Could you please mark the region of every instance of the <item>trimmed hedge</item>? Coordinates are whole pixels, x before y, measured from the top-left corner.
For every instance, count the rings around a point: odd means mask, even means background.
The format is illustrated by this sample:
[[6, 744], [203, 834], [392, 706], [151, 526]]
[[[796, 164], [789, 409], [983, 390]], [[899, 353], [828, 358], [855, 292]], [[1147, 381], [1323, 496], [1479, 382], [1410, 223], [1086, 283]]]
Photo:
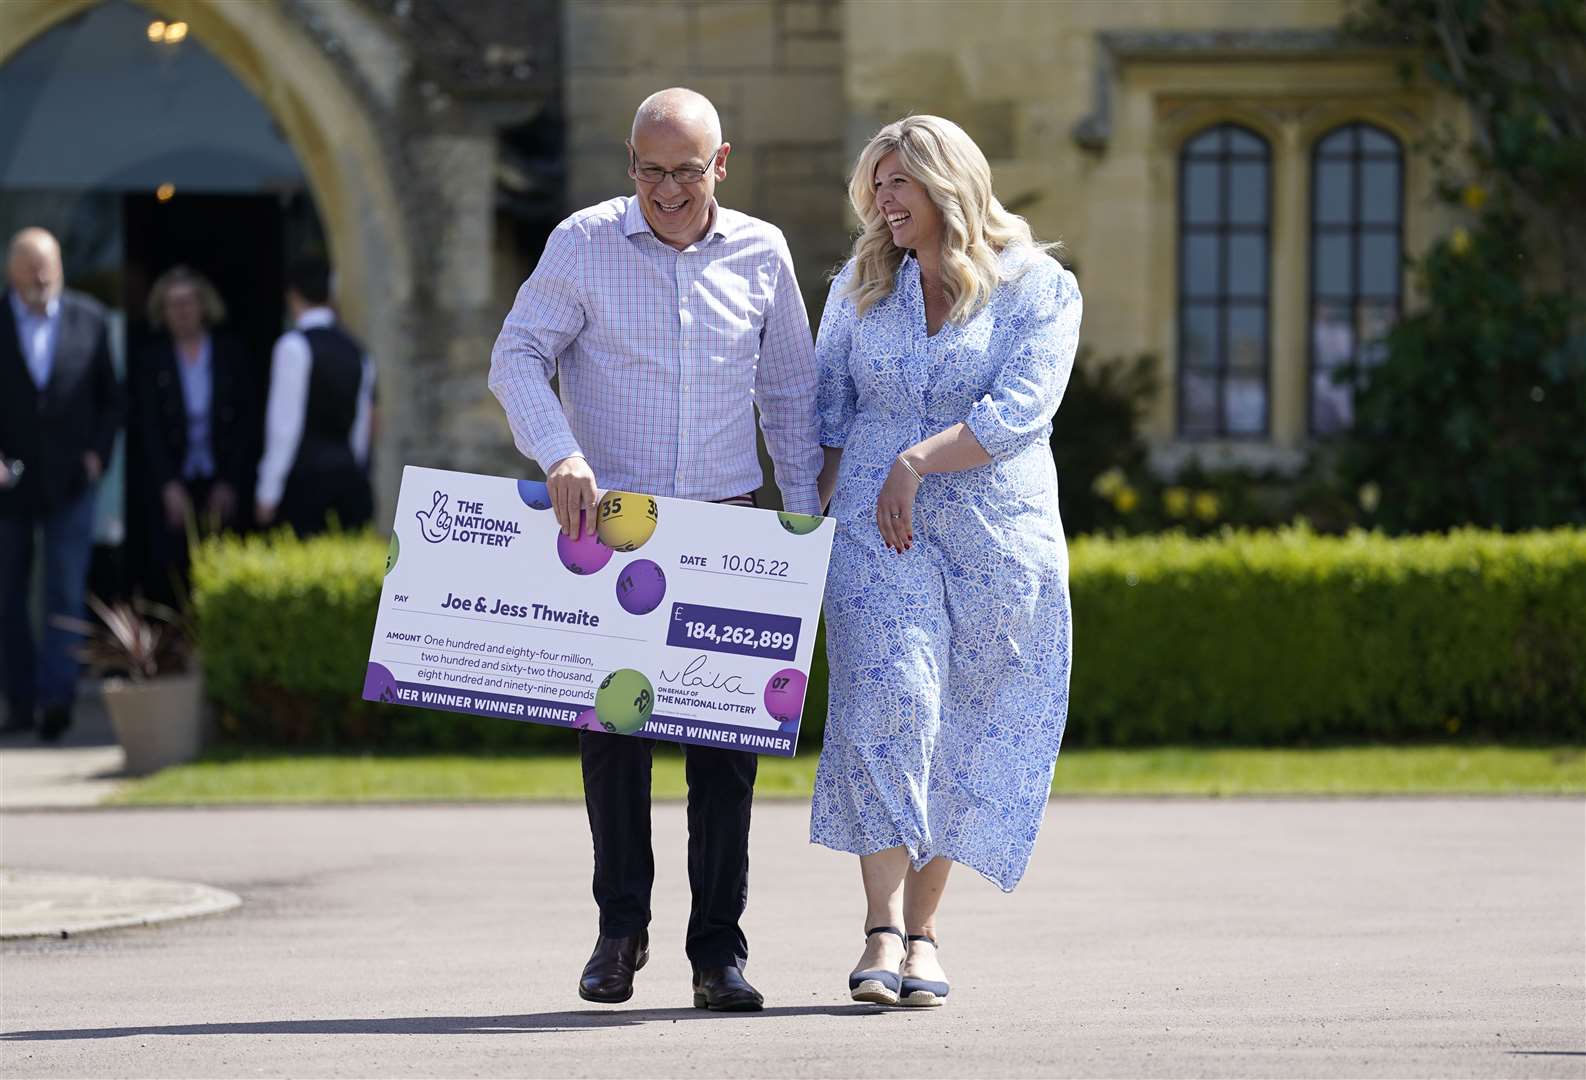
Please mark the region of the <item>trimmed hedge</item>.
[[[1194, 742], [1270, 745], [1354, 739], [1398, 741], [1468, 735], [1513, 740], [1586, 741], [1586, 530], [1504, 535], [1473, 531], [1396, 540], [1365, 533], [1336, 539], [1288, 530], [1197, 539], [1175, 535], [1128, 539], [1080, 538], [1070, 545], [1076, 641], [1068, 743], [1118, 746]], [[387, 543], [370, 534], [322, 537], [302, 542], [279, 535], [207, 541], [195, 559], [193, 595], [209, 695], [221, 706], [223, 733], [239, 741], [341, 746], [378, 744], [417, 748], [496, 748], [568, 745], [566, 733], [537, 725], [366, 703], [359, 700], [382, 577]], [[823, 727], [827, 672], [821, 643], [808, 691], [803, 744], [812, 747]]]
[[1184, 742], [1281, 744], [1328, 739], [1407, 740], [1463, 734], [1495, 739], [1586, 739], [1586, 531], [1564, 530], [1511, 535], [1475, 531], [1392, 539], [1374, 533], [1325, 538], [1295, 528], [1275, 533], [1231, 533], [1207, 541], [1168, 536], [1122, 540], [1080, 539], [1072, 545], [1075, 649], [1070, 732], [1086, 744], [1123, 745]]

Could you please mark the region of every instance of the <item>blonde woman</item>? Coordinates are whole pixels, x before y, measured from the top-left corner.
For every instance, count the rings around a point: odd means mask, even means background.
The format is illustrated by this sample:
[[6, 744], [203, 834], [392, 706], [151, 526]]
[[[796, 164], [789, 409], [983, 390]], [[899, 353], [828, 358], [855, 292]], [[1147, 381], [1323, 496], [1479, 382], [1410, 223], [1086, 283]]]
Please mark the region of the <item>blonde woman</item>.
[[1067, 558], [1048, 434], [1075, 357], [1082, 302], [1074, 279], [993, 195], [988, 161], [962, 128], [936, 116], [913, 116], [882, 128], [859, 156], [848, 193], [863, 230], [831, 288], [817, 342], [823, 471], [820, 490], [838, 524], [825, 605], [831, 675], [830, 710], [812, 808], [811, 841], [858, 855], [866, 900], [865, 949], [849, 983], [853, 999], [888, 1004], [940, 1006], [950, 987], [936, 954], [938, 908], [952, 864], [964, 863], [1007, 891], [1023, 876], [1040, 826], [1066, 718], [1070, 656]]
[[227, 318], [224, 304], [214, 285], [202, 274], [181, 264], [162, 272], [150, 288], [147, 310], [150, 327], [164, 332], [138, 357], [131, 376], [138, 483], [146, 485], [145, 503], [159, 510], [150, 514], [151, 529], [141, 539], [146, 561], [140, 569], [145, 591], [163, 601], [183, 599], [188, 573], [188, 530], [190, 521], [202, 531], [241, 527], [251, 500], [251, 476], [257, 462], [258, 392], [245, 352], [239, 342], [216, 329]]

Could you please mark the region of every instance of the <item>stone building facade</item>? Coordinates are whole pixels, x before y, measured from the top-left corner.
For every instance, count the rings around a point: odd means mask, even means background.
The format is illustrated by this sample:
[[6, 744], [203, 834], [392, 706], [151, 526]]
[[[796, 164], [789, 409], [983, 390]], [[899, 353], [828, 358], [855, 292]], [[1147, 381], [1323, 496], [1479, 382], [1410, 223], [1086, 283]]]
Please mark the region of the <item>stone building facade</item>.
[[[153, 17], [181, 20], [262, 101], [300, 160], [339, 270], [339, 304], [379, 358], [384, 379], [379, 490], [389, 499], [405, 463], [500, 471], [523, 467], [484, 381], [491, 342], [548, 225], [568, 211], [629, 189], [623, 143], [637, 101], [664, 85], [691, 85], [717, 102], [732, 149], [721, 199], [786, 231], [814, 319], [850, 240], [845, 170], [879, 125], [909, 112], [934, 112], [961, 122], [991, 158], [1000, 195], [1047, 239], [1060, 239], [1086, 293], [1085, 342], [1095, 357], [1149, 353], [1158, 358], [1164, 388], [1147, 425], [1158, 459], [1293, 463], [1317, 437], [1318, 356], [1364, 346], [1360, 319], [1382, 318], [1415, 299], [1397, 263], [1382, 271], [1383, 252], [1416, 253], [1449, 224], [1434, 207], [1416, 140], [1440, 126], [1464, 122], [1455, 102], [1401, 80], [1393, 52], [1350, 43], [1339, 33], [1344, 1], [984, 0], [966, 3], [860, 0], [136, 0]], [[99, 0], [9, 0], [0, 7], [0, 63], [94, 4]], [[1319, 290], [1331, 266], [1345, 277]]]

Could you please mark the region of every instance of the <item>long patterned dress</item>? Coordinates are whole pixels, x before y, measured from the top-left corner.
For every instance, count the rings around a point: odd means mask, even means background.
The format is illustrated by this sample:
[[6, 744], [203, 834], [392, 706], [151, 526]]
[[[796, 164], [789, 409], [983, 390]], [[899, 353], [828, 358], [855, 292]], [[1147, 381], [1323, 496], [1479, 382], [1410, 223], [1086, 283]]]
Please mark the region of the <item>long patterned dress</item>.
[[[1048, 435], [1075, 356], [1082, 305], [1075, 278], [1054, 260], [1025, 248], [1002, 256], [1004, 280], [976, 317], [928, 336], [918, 264], [906, 256], [891, 294], [858, 319], [847, 291], [852, 262], [834, 280], [819, 332], [821, 442], [845, 449], [830, 512], [838, 521], [825, 599], [831, 708], [812, 803], [811, 841], [859, 855], [904, 845], [916, 870], [937, 856], [966, 864], [1010, 892], [1028, 865], [1044, 811], [1067, 714], [1071, 628], [1066, 549]], [[897, 453], [958, 422], [966, 422], [994, 461], [968, 471], [925, 476], [913, 508], [914, 546], [902, 555], [885, 548], [874, 519], [877, 496]]]

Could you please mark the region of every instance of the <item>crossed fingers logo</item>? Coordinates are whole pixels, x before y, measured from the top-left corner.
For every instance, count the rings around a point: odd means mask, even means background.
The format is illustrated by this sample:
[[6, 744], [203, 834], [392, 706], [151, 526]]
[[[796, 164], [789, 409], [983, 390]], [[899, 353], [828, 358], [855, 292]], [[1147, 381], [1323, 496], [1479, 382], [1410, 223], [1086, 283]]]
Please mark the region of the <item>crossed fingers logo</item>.
[[433, 493], [432, 507], [428, 510], [417, 511], [415, 515], [421, 526], [421, 531], [424, 539], [432, 543], [438, 543], [446, 539], [450, 534], [453, 523], [452, 517], [446, 510], [448, 496], [438, 490]]

